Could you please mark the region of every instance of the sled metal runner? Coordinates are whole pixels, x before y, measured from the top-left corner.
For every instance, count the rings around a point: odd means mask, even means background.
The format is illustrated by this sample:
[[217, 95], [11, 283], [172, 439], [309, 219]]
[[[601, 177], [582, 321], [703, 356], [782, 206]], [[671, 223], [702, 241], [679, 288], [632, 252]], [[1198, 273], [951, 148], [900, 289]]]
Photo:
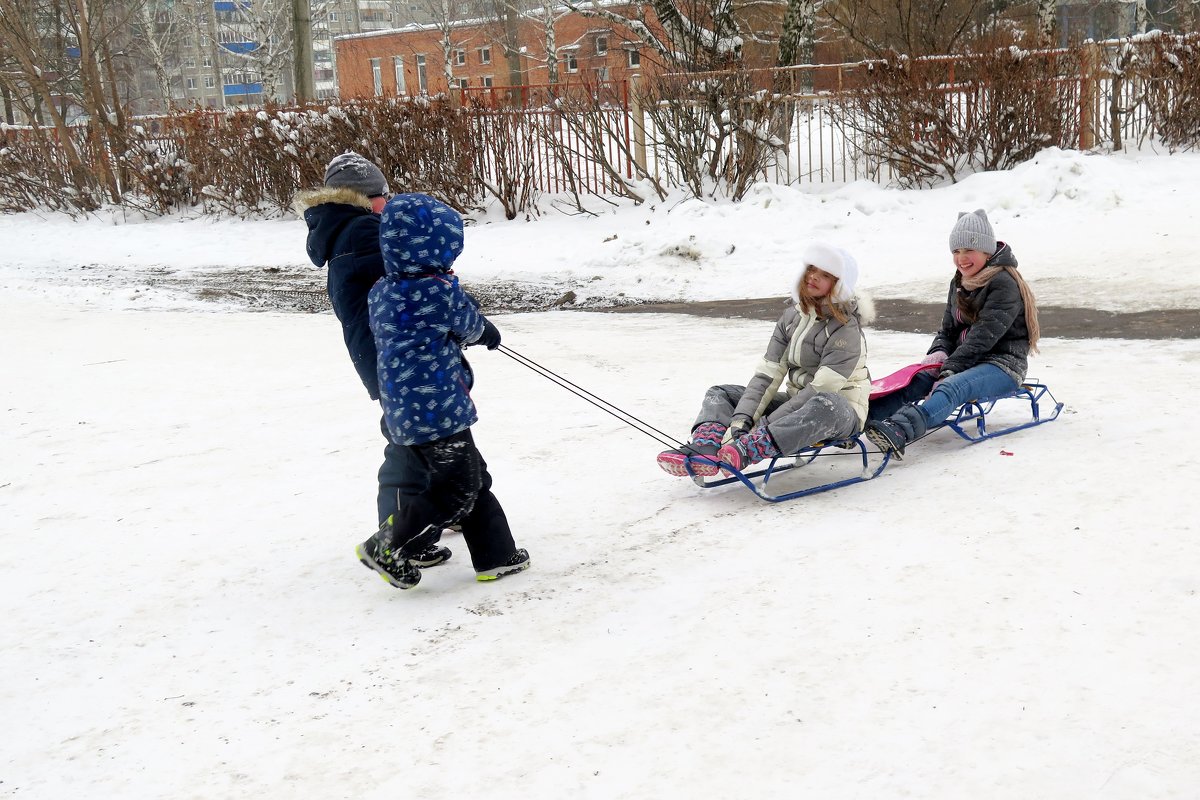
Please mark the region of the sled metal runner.
[[[891, 452], [868, 451], [866, 436], [860, 434], [849, 439], [819, 443], [793, 454], [774, 457], [761, 468], [742, 471], [720, 461], [724, 477], [708, 478], [694, 474], [690, 458], [684, 465], [697, 486], [707, 489], [739, 483], [762, 499], [771, 502], [787, 501], [874, 479], [882, 473], [891, 461]], [[958, 407], [944, 423], [929, 430], [926, 435], [942, 428], [948, 428], [970, 443], [977, 443], [1056, 420], [1064, 404], [1056, 400], [1044, 384], [1027, 382], [1010, 394], [966, 402]], [[775, 475], [809, 464], [828, 448], [857, 449], [863, 467], [857, 475], [805, 488], [773, 494], [768, 489], [769, 482]], [[1028, 403], [1030, 421], [989, 430], [986, 416], [993, 411], [999, 402], [1009, 400]], [[1042, 416], [1041, 404], [1046, 398], [1053, 407], [1046, 416]], [[873, 468], [868, 457], [873, 454], [881, 457]]]
[[[962, 438], [972, 443], [994, 438], [1056, 420], [1064, 404], [1056, 400], [1044, 384], [1033, 382], [1025, 382], [1017, 389], [1009, 394], [967, 402], [960, 406], [940, 427], [948, 427]], [[986, 415], [992, 411], [998, 402], [1011, 399], [1029, 402], [1031, 421], [1013, 425], [997, 430], [988, 430], [986, 423]], [[1043, 418], [1041, 414], [1040, 402], [1046, 397], [1053, 406], [1050, 415]], [[971, 430], [969, 424], [972, 420], [975, 424]]]

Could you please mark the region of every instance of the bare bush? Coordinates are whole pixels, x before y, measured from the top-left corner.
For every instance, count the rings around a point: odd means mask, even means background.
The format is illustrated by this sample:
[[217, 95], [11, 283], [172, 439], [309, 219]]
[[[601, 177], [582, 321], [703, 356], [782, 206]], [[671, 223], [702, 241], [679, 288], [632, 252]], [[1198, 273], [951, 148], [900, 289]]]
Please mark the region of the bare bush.
[[581, 186], [594, 184], [580, 180], [576, 165], [587, 164], [600, 172], [604, 189], [611, 196], [624, 197], [640, 203], [647, 199], [644, 187], [649, 187], [660, 200], [667, 196], [667, 188], [646, 170], [643, 158], [638, 151], [643, 131], [631, 129], [639, 123], [636, 114], [631, 119], [629, 97], [614, 96], [611, 85], [595, 86], [584, 85], [581, 90], [562, 94], [552, 105], [558, 126], [546, 126], [547, 142], [558, 155], [560, 163], [568, 166], [567, 172], [578, 209], [582, 207], [579, 196]]
[[[3, 144], [0, 148], [0, 211], [15, 212], [39, 207], [71, 214], [85, 213], [99, 207], [104, 199], [104, 188], [92, 173], [83, 167], [78, 155], [83, 139], [80, 129], [68, 129], [70, 151], [63, 145], [54, 128], [8, 128], [3, 131]], [[68, 158], [68, 151], [74, 158]]]
[[697, 198], [724, 195], [739, 201], [781, 151], [785, 144], [773, 134], [781, 108], [788, 109], [790, 100], [755, 88], [748, 71], [727, 72], [666, 75], [647, 80], [641, 102], [652, 125], [647, 134], [665, 171]]
[[[12, 211], [37, 207], [86, 212], [96, 209], [115, 190], [117, 203], [157, 214], [196, 206], [207, 212], [240, 215], [286, 213], [297, 190], [321, 184], [325, 164], [336, 154], [354, 149], [380, 165], [395, 191], [423, 191], [437, 196], [462, 212], [476, 205], [484, 194], [472, 168], [477, 145], [469, 117], [446, 98], [406, 100], [392, 98], [296, 108], [269, 106], [257, 111], [223, 112], [195, 109], [119, 127], [106, 126], [103, 132], [88, 127], [68, 128], [69, 148], [54, 128], [8, 129], [0, 159], [0, 208]], [[90, 169], [73, 168], [74, 163], [89, 165]]]
[[1013, 48], [1004, 48], [958, 60], [943, 58], [910, 59], [894, 54], [882, 61], [870, 63], [861, 84], [850, 90], [838, 110], [838, 124], [855, 133], [872, 159], [891, 168], [902, 185], [919, 186], [947, 179], [953, 182], [968, 172], [1008, 169], [1049, 146], [1072, 147], [1077, 143], [1077, 93], [1078, 56], [1070, 50], [1034, 53]]
[[1126, 45], [1118, 62], [1117, 70], [1122, 78], [1135, 84], [1135, 99], [1147, 109], [1150, 119], [1147, 131], [1151, 131], [1171, 150], [1188, 150], [1200, 147], [1200, 34], [1193, 33], [1173, 38], [1153, 32]]
[[534, 161], [537, 141], [540, 137], [536, 121], [508, 108], [480, 109], [474, 113], [476, 145], [473, 178], [484, 187], [487, 192], [501, 203], [507, 219], [514, 219], [522, 212], [533, 208], [536, 195], [534, 180]]

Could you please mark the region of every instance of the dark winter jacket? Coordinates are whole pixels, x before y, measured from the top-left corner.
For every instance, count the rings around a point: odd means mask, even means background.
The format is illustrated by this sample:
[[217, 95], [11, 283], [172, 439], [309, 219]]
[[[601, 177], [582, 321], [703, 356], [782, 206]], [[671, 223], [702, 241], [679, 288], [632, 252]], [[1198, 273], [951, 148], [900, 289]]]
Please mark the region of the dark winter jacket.
[[[941, 326], [928, 353], [942, 351], [948, 355], [941, 369], [957, 374], [977, 365], [987, 363], [993, 364], [1003, 370], [1019, 383], [1024, 380], [1028, 366], [1029, 337], [1023, 300], [1016, 280], [1006, 271], [1001, 271], [983, 287], [970, 292], [962, 287], [960, 274], [956, 273], [950, 285], [948, 299]], [[999, 250], [985, 263], [985, 268], [996, 266], [1017, 266], [1017, 261], [1007, 243], [1000, 243]]]
[[379, 216], [371, 212], [371, 202], [365, 195], [348, 189], [320, 189], [298, 195], [294, 204], [297, 212], [303, 216], [308, 227], [307, 252], [315, 266], [328, 265], [327, 290], [335, 315], [342, 324], [345, 343], [354, 366], [372, 399], [380, 398], [376, 362], [376, 349], [368, 319], [368, 291], [384, 273], [379, 241]]
[[461, 287], [450, 269], [463, 248], [463, 223], [457, 212], [433, 198], [416, 193], [393, 196], [381, 214], [380, 238], [386, 275], [369, 291], [370, 322], [378, 350], [379, 383], [388, 431], [394, 444], [415, 445], [446, 438], [471, 426], [478, 418], [469, 394], [470, 376], [462, 360], [461, 345], [476, 342], [484, 332], [485, 318]]

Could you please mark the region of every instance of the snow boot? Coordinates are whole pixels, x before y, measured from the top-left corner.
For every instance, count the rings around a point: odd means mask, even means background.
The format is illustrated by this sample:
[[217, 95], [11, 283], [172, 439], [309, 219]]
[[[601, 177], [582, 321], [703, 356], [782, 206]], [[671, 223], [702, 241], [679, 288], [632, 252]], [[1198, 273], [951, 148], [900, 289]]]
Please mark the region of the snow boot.
[[716, 456], [720, 448], [727, 426], [714, 422], [704, 422], [694, 429], [691, 442], [681, 447], [664, 451], [658, 455], [657, 462], [662, 469], [670, 474], [678, 476], [687, 476], [689, 463], [694, 476], [709, 477], [717, 474]]
[[883, 452], [888, 453], [898, 461], [902, 461], [908, 439], [899, 425], [890, 418], [868, 422], [865, 431], [865, 436]]
[[891, 416], [883, 420], [868, 422], [865, 432], [866, 437], [884, 452], [890, 452], [896, 460], [903, 460], [906, 445], [922, 437], [927, 432], [927, 425], [924, 414], [920, 408], [914, 404], [907, 404], [899, 409]]
[[451, 554], [448, 548], [438, 546], [437, 541], [440, 536], [440, 528], [431, 525], [398, 546], [394, 542], [393, 516], [389, 516], [381, 525], [377, 532], [356, 547], [356, 555], [365, 566], [380, 574], [390, 585], [406, 590], [417, 585], [421, 579], [420, 567], [437, 565], [448, 560]]
[[496, 580], [502, 577], [527, 569], [531, 565], [529, 554], [523, 547], [515, 551], [505, 562], [493, 568], [476, 571], [476, 580], [482, 582]]
[[[740, 471], [765, 459], [780, 456], [781, 452], [772, 438], [765, 422], [763, 422], [746, 434], [736, 437], [718, 451], [717, 458], [720, 462]], [[728, 470], [721, 469], [726, 475], [730, 474]]]

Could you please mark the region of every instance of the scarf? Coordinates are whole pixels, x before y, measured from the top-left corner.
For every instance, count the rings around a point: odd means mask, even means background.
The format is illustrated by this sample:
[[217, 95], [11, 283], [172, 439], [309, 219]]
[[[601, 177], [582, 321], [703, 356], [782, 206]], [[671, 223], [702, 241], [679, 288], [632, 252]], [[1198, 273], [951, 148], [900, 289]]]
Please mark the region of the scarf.
[[1030, 353], [1039, 353], [1037, 345], [1040, 338], [1040, 330], [1035, 298], [1031, 290], [1015, 266], [991, 266], [983, 269], [972, 277], [961, 277], [961, 285], [970, 292], [984, 287], [997, 275], [1002, 271], [1007, 271], [1015, 280], [1019, 288], [1025, 311], [1025, 316], [1028, 332]]

